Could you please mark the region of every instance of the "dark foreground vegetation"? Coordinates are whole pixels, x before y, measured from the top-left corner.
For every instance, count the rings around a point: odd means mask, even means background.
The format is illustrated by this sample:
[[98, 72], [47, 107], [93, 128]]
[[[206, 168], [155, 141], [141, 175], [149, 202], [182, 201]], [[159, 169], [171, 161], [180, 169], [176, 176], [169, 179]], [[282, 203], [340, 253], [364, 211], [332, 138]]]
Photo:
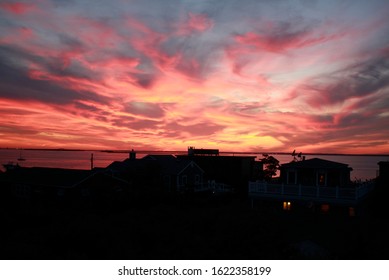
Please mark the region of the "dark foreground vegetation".
[[386, 215], [377, 215], [376, 211], [383, 210], [372, 207], [364, 214], [351, 217], [341, 209], [326, 213], [309, 210], [303, 207], [287, 212], [283, 211], [279, 203], [261, 201], [252, 205], [248, 199], [229, 197], [218, 197], [207, 195], [194, 197], [156, 198], [138, 199], [128, 203], [107, 203], [99, 206], [75, 207], [70, 206], [62, 207], [53, 206], [43, 212], [36, 212], [3, 201], [1, 212], [2, 229], [0, 236], [0, 249], [1, 259], [389, 259], [389, 246], [387, 240], [389, 225]]

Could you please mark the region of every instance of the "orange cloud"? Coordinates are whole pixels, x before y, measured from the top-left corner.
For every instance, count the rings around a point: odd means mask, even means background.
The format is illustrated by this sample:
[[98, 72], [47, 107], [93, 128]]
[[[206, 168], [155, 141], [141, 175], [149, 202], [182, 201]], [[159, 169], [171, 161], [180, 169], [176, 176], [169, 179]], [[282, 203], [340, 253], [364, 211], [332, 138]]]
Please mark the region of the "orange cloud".
[[355, 8], [346, 11], [342, 19], [333, 18], [320, 8], [326, 3], [318, 1], [314, 16], [304, 7], [295, 8], [302, 11], [300, 16], [288, 16], [278, 11], [282, 5], [277, 4], [259, 6], [253, 2], [243, 6], [227, 3], [220, 4], [183, 1], [174, 13], [169, 9], [171, 2], [162, 4], [153, 3], [153, 10], [147, 2], [135, 3], [131, 6], [121, 3], [114, 7], [104, 4], [86, 7], [83, 1], [56, 2], [57, 6], [44, 1], [39, 2], [39, 11], [29, 14], [33, 7], [22, 3], [0, 4], [3, 24], [0, 28], [0, 112], [3, 116], [0, 128], [0, 146], [17, 147], [21, 146], [111, 149], [185, 149], [189, 145], [218, 148], [222, 150], [259, 151], [269, 150], [288, 151], [298, 148], [304, 152], [361, 152], [388, 151], [388, 89], [389, 85], [387, 41], [385, 36], [387, 19], [379, 15], [370, 16], [356, 22]]

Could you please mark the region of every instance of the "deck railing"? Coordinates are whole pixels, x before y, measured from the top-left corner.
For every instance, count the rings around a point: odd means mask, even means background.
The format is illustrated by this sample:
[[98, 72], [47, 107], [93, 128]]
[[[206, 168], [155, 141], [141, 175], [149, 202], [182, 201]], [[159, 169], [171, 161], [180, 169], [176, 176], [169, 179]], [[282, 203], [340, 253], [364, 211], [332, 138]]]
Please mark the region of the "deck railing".
[[[228, 193], [233, 192], [233, 188], [229, 185], [227, 184], [210, 181], [211, 182], [206, 182], [208, 183], [194, 185], [192, 190], [195, 192], [212, 191], [210, 192], [219, 193]], [[177, 189], [180, 190], [185, 190], [187, 189], [185, 185], [178, 185]]]
[[273, 184], [261, 181], [254, 182], [249, 182], [248, 188], [249, 190], [249, 195], [253, 196], [274, 197], [286, 197], [307, 198], [318, 199], [345, 200], [356, 201], [364, 197], [372, 190], [374, 186], [374, 182], [368, 182], [362, 183], [355, 187], [350, 187], [346, 188], [342, 187], [333, 187], [311, 186], [296, 185], [278, 184]]

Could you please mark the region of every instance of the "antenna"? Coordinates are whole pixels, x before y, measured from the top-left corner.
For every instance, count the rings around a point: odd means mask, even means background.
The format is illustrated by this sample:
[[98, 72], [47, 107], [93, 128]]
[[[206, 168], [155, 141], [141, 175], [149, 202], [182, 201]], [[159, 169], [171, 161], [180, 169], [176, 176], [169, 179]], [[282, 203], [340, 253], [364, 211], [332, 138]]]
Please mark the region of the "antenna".
[[302, 156], [302, 152], [300, 152], [296, 155], [296, 150], [294, 149], [292, 153], [293, 159], [293, 161], [296, 161], [294, 162], [298, 161], [298, 159], [295, 157], [297, 156], [299, 158], [299, 161], [305, 160], [305, 155], [303, 158]]
[[294, 149], [292, 153], [293, 159], [293, 161], [296, 161], [296, 150]]

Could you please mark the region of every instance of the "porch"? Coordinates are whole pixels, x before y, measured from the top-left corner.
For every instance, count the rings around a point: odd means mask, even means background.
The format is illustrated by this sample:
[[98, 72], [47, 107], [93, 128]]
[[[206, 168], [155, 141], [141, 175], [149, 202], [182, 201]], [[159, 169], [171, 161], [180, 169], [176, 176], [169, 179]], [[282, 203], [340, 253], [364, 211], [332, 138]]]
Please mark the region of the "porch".
[[215, 194], [218, 193], [231, 193], [235, 190], [229, 185], [224, 183], [218, 183], [213, 180], [208, 182], [204, 184], [199, 184], [194, 186], [193, 191], [196, 192], [201, 192], [210, 191]]
[[251, 198], [264, 198], [288, 200], [306, 200], [318, 202], [337, 203], [341, 204], [346, 203], [356, 204], [367, 196], [374, 188], [374, 181], [364, 182], [355, 187], [333, 187], [311, 186], [299, 185], [277, 184], [272, 184], [261, 181], [254, 182], [249, 182], [248, 189], [248, 193]]

